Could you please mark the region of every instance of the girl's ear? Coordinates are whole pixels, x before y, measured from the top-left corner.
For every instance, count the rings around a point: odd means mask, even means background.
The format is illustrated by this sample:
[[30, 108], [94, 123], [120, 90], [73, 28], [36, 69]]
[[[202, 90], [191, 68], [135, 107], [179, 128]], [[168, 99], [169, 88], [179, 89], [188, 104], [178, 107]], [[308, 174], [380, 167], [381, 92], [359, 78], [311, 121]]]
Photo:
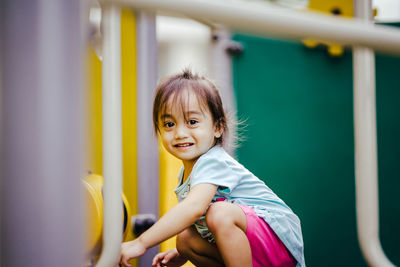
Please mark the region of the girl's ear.
[[224, 129], [218, 122], [215, 126], [215, 134], [214, 134], [216, 138], [220, 138], [222, 136]]

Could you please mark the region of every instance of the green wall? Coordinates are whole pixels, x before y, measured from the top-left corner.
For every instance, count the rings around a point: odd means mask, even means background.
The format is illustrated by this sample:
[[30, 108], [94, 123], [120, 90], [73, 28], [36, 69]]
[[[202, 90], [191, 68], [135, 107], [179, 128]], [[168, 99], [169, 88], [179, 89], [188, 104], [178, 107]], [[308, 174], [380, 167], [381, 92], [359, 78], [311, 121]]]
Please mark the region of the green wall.
[[[341, 58], [331, 58], [324, 49], [311, 50], [298, 43], [291, 43], [236, 34], [233, 39], [243, 44], [245, 50], [233, 58], [234, 85], [239, 119], [247, 119], [247, 128], [241, 133], [247, 138], [236, 152], [240, 162], [259, 177], [289, 205], [301, 219], [305, 246], [306, 265], [311, 266], [366, 266], [361, 254], [357, 240], [355, 210], [354, 156], [352, 90], [352, 58], [349, 50]], [[399, 177], [400, 155], [400, 58], [377, 56], [377, 87], [378, 115], [381, 228], [382, 242], [386, 253], [395, 264], [400, 265], [400, 248], [397, 241], [400, 237], [400, 202], [397, 197], [400, 192], [400, 181]]]

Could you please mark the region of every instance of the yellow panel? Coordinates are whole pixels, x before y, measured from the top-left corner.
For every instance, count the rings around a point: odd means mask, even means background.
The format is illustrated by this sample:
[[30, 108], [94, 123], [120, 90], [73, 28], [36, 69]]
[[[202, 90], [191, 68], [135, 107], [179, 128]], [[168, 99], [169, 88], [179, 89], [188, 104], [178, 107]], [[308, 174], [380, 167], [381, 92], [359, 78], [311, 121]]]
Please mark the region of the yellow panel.
[[[121, 15], [121, 58], [122, 92], [122, 114], [123, 165], [123, 191], [126, 196], [131, 209], [132, 214], [137, 214], [138, 210], [137, 201], [137, 125], [136, 121], [137, 113], [137, 94], [136, 96], [137, 88], [136, 47], [136, 23], [134, 14], [131, 10], [123, 9]], [[134, 237], [131, 231], [125, 239], [125, 241], [132, 240]], [[130, 261], [134, 266], [137, 266], [137, 260]]]
[[[123, 152], [123, 173], [124, 177], [123, 184], [124, 192], [131, 207], [133, 214], [137, 214], [137, 146], [136, 139], [137, 141], [136, 104], [137, 77], [136, 60], [136, 24], [133, 12], [129, 10], [122, 10], [121, 19], [121, 42], [122, 86], [122, 102]], [[131, 235], [127, 238], [132, 239], [134, 235]]]
[[[308, 5], [308, 9], [315, 11], [346, 17], [353, 17], [353, 0], [327, 0], [323, 1], [319, 0], [310, 0]], [[310, 48], [314, 48], [318, 45], [321, 44], [327, 47], [327, 50], [330, 55], [334, 57], [338, 57], [342, 55], [344, 51], [343, 46], [338, 44], [333, 43], [322, 40], [318, 40], [306, 38], [302, 41], [304, 45]]]
[[[160, 216], [164, 215], [167, 211], [177, 204], [177, 200], [174, 191], [178, 183], [178, 177], [179, 171], [182, 165], [182, 162], [167, 152], [159, 141], [160, 145], [159, 149], [160, 151], [160, 212]], [[176, 240], [176, 236], [160, 244], [160, 250], [165, 251], [170, 249], [175, 248]], [[189, 262], [182, 266], [186, 267], [195, 266]]]
[[102, 94], [102, 81], [101, 77], [102, 67], [101, 62], [97, 56], [91, 45], [87, 52], [87, 66], [88, 64], [87, 72], [88, 94], [87, 110], [86, 114], [88, 115], [86, 122], [87, 129], [86, 132], [87, 156], [85, 165], [87, 170], [93, 173], [102, 175], [102, 100], [101, 102]]
[[339, 9], [341, 13], [340, 16], [351, 17], [353, 16], [353, 0], [323, 0], [325, 1], [317, 0], [310, 0], [309, 3], [308, 8], [312, 10], [328, 13], [332, 14], [332, 10], [335, 9]]
[[[174, 190], [177, 185], [178, 180], [177, 179], [179, 171], [182, 165], [182, 162], [168, 153], [160, 143], [160, 202], [160, 216], [162, 216], [170, 209], [177, 204], [177, 200], [175, 195]], [[175, 248], [175, 237], [162, 243], [160, 247], [161, 251], [164, 251], [170, 249]]]

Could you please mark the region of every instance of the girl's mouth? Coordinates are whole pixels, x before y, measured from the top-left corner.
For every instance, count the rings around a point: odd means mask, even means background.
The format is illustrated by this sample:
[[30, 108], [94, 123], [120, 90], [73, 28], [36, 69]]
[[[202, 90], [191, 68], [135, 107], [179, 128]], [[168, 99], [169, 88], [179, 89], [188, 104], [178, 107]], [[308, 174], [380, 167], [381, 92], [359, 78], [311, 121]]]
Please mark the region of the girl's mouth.
[[195, 143], [181, 143], [179, 144], [175, 144], [174, 147], [179, 147], [177, 148], [182, 147], [188, 147], [193, 145]]

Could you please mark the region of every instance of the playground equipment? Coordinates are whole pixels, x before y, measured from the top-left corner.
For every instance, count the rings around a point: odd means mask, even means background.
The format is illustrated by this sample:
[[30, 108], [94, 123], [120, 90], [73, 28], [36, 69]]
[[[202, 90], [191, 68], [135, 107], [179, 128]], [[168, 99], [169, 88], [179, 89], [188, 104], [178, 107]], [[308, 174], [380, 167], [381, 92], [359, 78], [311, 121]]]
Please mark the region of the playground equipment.
[[[80, 184], [83, 157], [82, 104], [85, 98], [81, 79], [83, 46], [82, 36], [86, 36], [81, 18], [82, 0], [54, 1], [44, 4], [40, 1], [17, 1], [6, 0], [1, 2], [0, 12], [2, 40], [1, 47], [2, 116], [1, 120], [2, 172], [1, 189], [5, 188], [1, 195], [2, 211], [2, 247], [1, 262], [6, 266], [23, 266], [28, 262], [33, 266], [79, 266], [84, 256], [82, 246], [77, 245], [82, 238]], [[109, 98], [112, 117], [107, 129], [116, 133], [105, 134], [107, 144], [109, 136], [113, 148], [105, 148], [113, 158], [109, 161], [114, 167], [104, 167], [104, 217], [104, 237], [107, 243], [97, 266], [113, 266], [117, 262], [119, 245], [122, 240], [121, 193], [122, 189], [120, 159], [120, 113], [112, 111], [119, 105], [120, 78], [118, 74], [119, 58], [118, 22], [120, 6], [150, 10], [161, 9], [165, 11], [186, 14], [192, 17], [219, 23], [237, 30], [298, 41], [307, 37], [355, 46], [355, 63], [362, 59], [369, 70], [360, 70], [358, 63], [354, 73], [368, 73], [373, 77], [371, 59], [372, 51], [363, 47], [386, 53], [400, 54], [400, 35], [398, 30], [384, 26], [374, 25], [358, 19], [333, 18], [319, 14], [286, 10], [262, 3], [248, 3], [237, 1], [122, 0], [118, 1], [101, 1], [104, 15], [104, 64], [112, 67], [106, 72], [103, 84], [111, 92]], [[358, 221], [364, 224], [359, 233], [361, 246], [370, 266], [393, 266], [382, 253], [378, 237], [378, 227], [376, 181], [376, 147], [373, 89], [355, 80], [356, 155], [357, 190], [364, 189], [357, 196], [367, 196], [369, 202], [365, 202], [364, 197], [357, 197], [357, 209], [362, 217]], [[369, 94], [357, 95], [367, 87]], [[369, 122], [364, 130], [360, 130], [364, 122]], [[20, 250], [24, 250], [24, 257], [20, 257]], [[363, 79], [361, 75], [355, 74], [356, 78]], [[360, 102], [358, 97], [369, 100]], [[363, 147], [368, 148], [366, 152], [360, 151]], [[364, 172], [363, 166], [371, 166]], [[363, 162], [362, 155], [369, 157]], [[27, 228], [26, 219], [31, 223]], [[366, 181], [370, 185], [363, 188]], [[363, 113], [366, 117], [357, 116]]]
[[[393, 266], [384, 255], [379, 241], [377, 207], [378, 200], [376, 183], [377, 179], [376, 162], [376, 132], [374, 93], [374, 77], [373, 61], [370, 60], [373, 55], [373, 49], [384, 52], [400, 53], [400, 38], [399, 31], [383, 26], [377, 26], [370, 23], [372, 13], [371, 2], [367, 5], [361, 1], [356, 1], [355, 14], [362, 20], [357, 20], [334, 18], [318, 14], [308, 13], [300, 13], [271, 6], [254, 3], [245, 3], [237, 1], [222, 2], [208, 1], [186, 1], [176, 0], [167, 2], [155, 0], [146, 1], [138, 0], [121, 0], [117, 1], [104, 1], [106, 8], [115, 8], [115, 4], [128, 5], [134, 8], [159, 9], [183, 13], [190, 16], [221, 23], [239, 30], [261, 34], [265, 34], [292, 39], [302, 39], [306, 37], [314, 37], [332, 42], [346, 43], [354, 46], [354, 58], [355, 124], [357, 200], [358, 215], [363, 217], [358, 220], [360, 228], [359, 233], [362, 251], [368, 262], [374, 266]], [[359, 150], [363, 147], [369, 147], [366, 154]], [[362, 118], [358, 117], [360, 113], [367, 114]], [[364, 206], [369, 202], [374, 208]], [[366, 171], [369, 166], [373, 166], [371, 170]], [[360, 71], [361, 66], [368, 68]], [[369, 158], [359, 158], [364, 156], [365, 154]], [[371, 89], [365, 93], [365, 88]], [[106, 251], [102, 253], [112, 253]]]

